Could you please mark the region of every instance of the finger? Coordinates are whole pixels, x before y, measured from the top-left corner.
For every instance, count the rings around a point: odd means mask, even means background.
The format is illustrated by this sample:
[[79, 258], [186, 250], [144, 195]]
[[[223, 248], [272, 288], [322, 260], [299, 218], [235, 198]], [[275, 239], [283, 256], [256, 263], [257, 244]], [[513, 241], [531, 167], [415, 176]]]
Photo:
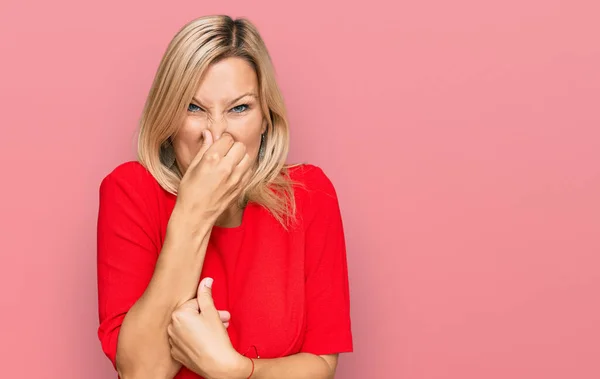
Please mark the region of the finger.
[[234, 141], [233, 137], [228, 133], [223, 133], [220, 139], [214, 142], [207, 151], [205, 155], [210, 156], [217, 156], [221, 158], [225, 156], [233, 145]]
[[169, 345], [173, 347], [175, 345], [173, 339], [169, 337], [168, 339], [169, 343]]
[[220, 310], [218, 311], [220, 318], [221, 322], [228, 322], [231, 318], [231, 316], [229, 312], [228, 311]]
[[202, 132], [202, 144], [200, 149], [196, 154], [189, 167], [192, 167], [198, 164], [198, 163], [202, 158], [206, 152], [214, 142], [212, 134], [208, 129], [204, 129]]
[[205, 317], [213, 318], [220, 321], [218, 311], [216, 310], [212, 296], [212, 291], [213, 279], [207, 277], [202, 280], [198, 286], [197, 299], [200, 310], [200, 314]]
[[176, 345], [171, 345], [170, 354], [171, 352], [171, 357], [175, 360], [181, 363], [182, 355]]
[[227, 183], [230, 188], [228, 192], [229, 192], [230, 197], [229, 201], [234, 201], [246, 188], [252, 177], [253, 172], [252, 167], [252, 162], [248, 154], [246, 154], [242, 160], [234, 170], [229, 179], [228, 183]]
[[244, 156], [242, 159], [233, 170], [230, 177], [230, 181], [229, 185], [233, 186], [237, 184], [242, 184], [242, 188], [246, 184], [252, 175], [250, 168], [252, 167], [252, 162], [248, 154], [244, 154]]
[[237, 180], [231, 179], [228, 185], [229, 188], [226, 194], [224, 201], [225, 204], [228, 204], [227, 207], [231, 207], [235, 205], [239, 200], [241, 196], [245, 195], [245, 191], [247, 190], [247, 186], [252, 176], [252, 172], [245, 172], [243, 180]]
[[227, 165], [233, 169], [237, 166], [244, 157], [246, 153], [247, 149], [245, 145], [241, 142], [234, 142], [234, 143], [222, 160], [222, 164]]
[[224, 324], [225, 328], [228, 328], [229, 326], [229, 322], [225, 322]]
[[192, 309], [198, 311], [199, 311], [198, 304], [199, 303], [195, 300], [197, 299], [192, 299], [187, 301], [178, 307], [180, 308], [178, 309]]
[[251, 165], [252, 164], [251, 161], [248, 161], [248, 166], [246, 169], [246, 171], [243, 178], [242, 178], [241, 182], [245, 187], [250, 182], [253, 176], [254, 172], [254, 171]]

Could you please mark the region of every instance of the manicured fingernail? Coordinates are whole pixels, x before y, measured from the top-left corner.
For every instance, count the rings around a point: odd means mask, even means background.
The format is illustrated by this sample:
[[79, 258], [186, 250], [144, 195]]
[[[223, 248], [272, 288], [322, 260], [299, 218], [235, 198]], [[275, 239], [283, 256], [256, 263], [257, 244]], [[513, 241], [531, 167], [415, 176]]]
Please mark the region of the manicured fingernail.
[[212, 288], [213, 280], [212, 278], [206, 278], [205, 281], [205, 287], [210, 288]]

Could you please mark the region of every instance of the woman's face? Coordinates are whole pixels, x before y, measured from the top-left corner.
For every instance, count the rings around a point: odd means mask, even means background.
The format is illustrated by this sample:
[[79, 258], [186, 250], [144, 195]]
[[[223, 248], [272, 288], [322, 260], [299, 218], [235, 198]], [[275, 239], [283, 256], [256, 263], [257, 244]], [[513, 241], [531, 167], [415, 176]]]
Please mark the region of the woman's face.
[[214, 141], [218, 140], [224, 132], [231, 134], [234, 140], [244, 143], [251, 160], [256, 161], [260, 145], [261, 135], [266, 129], [266, 122], [260, 109], [257, 76], [251, 65], [241, 58], [226, 58], [210, 66], [201, 81], [194, 97], [188, 107], [186, 116], [180, 129], [172, 139], [176, 158], [180, 171], [184, 173], [202, 145], [202, 131], [207, 128], [212, 134]]

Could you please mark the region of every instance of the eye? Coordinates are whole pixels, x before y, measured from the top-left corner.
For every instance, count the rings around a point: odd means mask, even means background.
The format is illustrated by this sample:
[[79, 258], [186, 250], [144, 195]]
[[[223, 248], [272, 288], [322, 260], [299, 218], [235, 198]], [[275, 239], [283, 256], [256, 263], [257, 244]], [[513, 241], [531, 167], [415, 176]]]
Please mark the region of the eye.
[[190, 103], [188, 107], [188, 111], [191, 112], [197, 112], [202, 111], [202, 108], [192, 103]]
[[246, 104], [241, 104], [243, 105], [239, 105], [231, 109], [234, 113], [241, 113], [247, 110], [250, 107]]

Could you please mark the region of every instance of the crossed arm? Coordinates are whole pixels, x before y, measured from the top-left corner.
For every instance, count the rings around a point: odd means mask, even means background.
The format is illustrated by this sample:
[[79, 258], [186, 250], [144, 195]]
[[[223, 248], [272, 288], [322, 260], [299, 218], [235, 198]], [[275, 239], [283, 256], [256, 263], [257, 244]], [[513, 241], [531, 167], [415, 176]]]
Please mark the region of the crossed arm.
[[[178, 262], [167, 254], [163, 254], [164, 259], [158, 263], [156, 273], [144, 294], [128, 313], [121, 328], [117, 350], [116, 367], [122, 379], [146, 378], [169, 379], [173, 378], [181, 367], [181, 363], [171, 357], [170, 346], [166, 331], [171, 319], [170, 315], [182, 301], [169, 301], [173, 293], [186, 293], [177, 285], [182, 283], [169, 273], [177, 272], [180, 279], [186, 262]], [[328, 379], [334, 377], [338, 359], [337, 355], [316, 355], [305, 352], [285, 357], [272, 359], [257, 359], [251, 360], [238, 355], [239, 363], [226, 370], [226, 376], [222, 379], [244, 379], [250, 377], [257, 379], [277, 379], [285, 377], [291, 379]], [[172, 264], [179, 269], [167, 269]], [[212, 327], [221, 327], [219, 323]], [[195, 364], [188, 367], [193, 370]]]
[[[202, 267], [210, 233], [208, 229], [196, 234], [198, 238], [188, 239], [179, 238], [173, 233], [165, 242], [156, 262], [155, 267], [147, 285], [139, 298], [126, 313], [121, 325], [108, 333], [118, 333], [118, 341], [113, 363], [122, 379], [172, 379], [183, 366], [171, 356], [167, 330], [173, 312], [184, 303], [195, 296], [195, 290]], [[252, 375], [253, 379], [288, 378], [292, 379], [313, 378], [333, 378], [337, 362], [337, 355], [319, 355], [301, 353], [283, 358], [254, 360], [255, 367]], [[252, 370], [250, 359], [240, 359], [237, 369], [230, 372], [232, 379], [247, 378]], [[110, 252], [101, 250], [99, 265], [111, 264]], [[133, 286], [138, 286], [145, 281], [131, 273], [124, 273], [133, 280], [138, 280]], [[119, 267], [112, 267], [111, 270], [119, 271]], [[118, 225], [114, 222], [109, 225]]]
[[278, 379], [282, 378], [299, 379], [309, 379], [318, 378], [327, 379], [334, 378], [337, 362], [337, 354], [333, 355], [316, 355], [305, 353], [299, 353], [287, 357], [272, 359], [264, 359], [255, 360], [255, 371], [251, 378], [262, 379]]

